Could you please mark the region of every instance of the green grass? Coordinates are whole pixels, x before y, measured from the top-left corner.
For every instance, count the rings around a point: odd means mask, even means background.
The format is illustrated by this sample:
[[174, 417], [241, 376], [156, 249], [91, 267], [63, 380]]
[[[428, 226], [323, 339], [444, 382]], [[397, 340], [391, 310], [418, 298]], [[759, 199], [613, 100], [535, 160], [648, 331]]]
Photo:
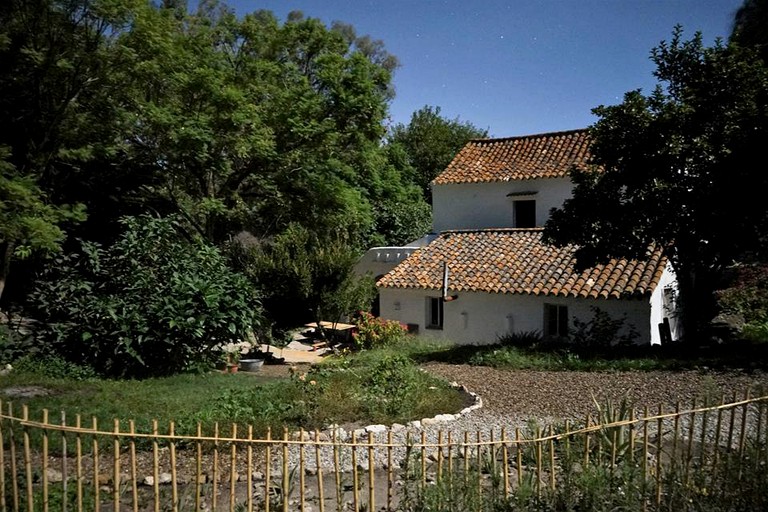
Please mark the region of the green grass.
[[[256, 435], [263, 434], [268, 427], [281, 432], [283, 427], [313, 429], [333, 423], [351, 423], [362, 424], [402, 422], [457, 411], [464, 406], [463, 396], [445, 382], [420, 371], [412, 360], [388, 348], [332, 359], [303, 373], [298, 373], [282, 378], [268, 378], [258, 373], [223, 374], [215, 372], [133, 381], [106, 380], [97, 378], [67, 377], [53, 378], [45, 375], [44, 368], [60, 367], [49, 362], [37, 368], [31, 366], [0, 378], [0, 397], [13, 402], [15, 416], [21, 415], [21, 405], [27, 405], [33, 420], [42, 420], [43, 409], [49, 410], [49, 422], [60, 422], [61, 411], [65, 411], [68, 424], [73, 425], [78, 414], [82, 425], [91, 426], [94, 417], [100, 429], [112, 429], [114, 420], [119, 420], [121, 430], [128, 430], [129, 420], [133, 420], [137, 431], [149, 432], [155, 419], [161, 432], [167, 432], [169, 424], [173, 420], [177, 434], [193, 434], [199, 422], [208, 433], [219, 422], [223, 432], [228, 432], [230, 423], [252, 424]], [[48, 394], [28, 398], [8, 397], [8, 389], [27, 386], [43, 388]]]

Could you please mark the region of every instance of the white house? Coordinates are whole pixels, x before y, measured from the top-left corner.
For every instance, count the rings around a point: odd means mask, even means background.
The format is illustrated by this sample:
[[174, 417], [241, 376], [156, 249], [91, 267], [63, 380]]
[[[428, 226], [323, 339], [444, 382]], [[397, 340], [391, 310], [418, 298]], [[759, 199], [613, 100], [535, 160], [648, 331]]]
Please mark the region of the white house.
[[434, 234], [404, 248], [386, 248], [388, 265], [375, 264], [370, 250], [358, 267], [381, 277], [378, 281], [380, 316], [407, 324], [421, 334], [453, 340], [458, 343], [493, 343], [503, 334], [536, 330], [547, 336], [567, 336], [574, 319], [591, 320], [594, 306], [617, 318], [625, 318], [639, 334], [638, 343], [655, 343], [679, 337], [675, 311], [676, 282], [672, 268], [660, 250], [649, 249], [645, 260], [615, 260], [579, 273], [574, 270], [574, 247], [557, 248], [542, 242], [542, 228], [551, 210], [571, 195], [572, 185], [567, 173], [574, 166], [586, 166], [589, 158], [589, 137], [586, 129], [528, 136], [470, 141], [432, 183]]

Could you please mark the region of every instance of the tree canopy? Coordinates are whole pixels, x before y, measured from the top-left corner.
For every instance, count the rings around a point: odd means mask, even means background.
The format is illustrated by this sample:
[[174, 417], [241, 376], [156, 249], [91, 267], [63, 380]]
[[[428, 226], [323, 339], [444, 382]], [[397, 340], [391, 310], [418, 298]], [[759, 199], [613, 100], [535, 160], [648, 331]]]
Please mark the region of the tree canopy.
[[695, 337], [714, 313], [714, 290], [723, 267], [746, 255], [766, 249], [767, 205], [751, 191], [768, 190], [768, 175], [759, 164], [763, 145], [768, 139], [768, 69], [751, 49], [719, 43], [705, 48], [700, 33], [685, 41], [681, 27], [676, 28], [669, 42], [663, 42], [651, 52], [659, 84], [649, 96], [637, 91], [628, 92], [620, 105], [596, 107], [593, 112], [600, 118], [592, 128], [592, 169], [571, 172], [575, 186], [573, 197], [553, 212], [546, 226], [546, 238], [557, 244], [578, 243], [577, 258], [580, 266], [589, 266], [612, 257], [642, 257], [652, 243], [664, 248], [677, 274], [683, 308], [683, 321], [689, 337]]

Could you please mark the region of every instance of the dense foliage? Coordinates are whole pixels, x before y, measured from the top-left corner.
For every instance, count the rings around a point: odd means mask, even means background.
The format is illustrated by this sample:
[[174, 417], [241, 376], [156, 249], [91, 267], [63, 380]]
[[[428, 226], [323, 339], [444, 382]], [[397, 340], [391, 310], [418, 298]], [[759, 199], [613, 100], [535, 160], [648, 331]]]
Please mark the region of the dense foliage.
[[593, 168], [571, 173], [575, 185], [574, 196], [553, 212], [546, 227], [546, 238], [558, 244], [575, 243], [581, 246], [576, 255], [581, 266], [590, 266], [611, 257], [643, 257], [651, 244], [663, 247], [677, 274], [685, 329], [690, 339], [695, 339], [715, 312], [714, 292], [723, 269], [737, 259], [765, 252], [768, 232], [768, 209], [765, 202], [750, 195], [749, 191], [768, 190], [768, 176], [759, 165], [763, 146], [768, 137], [768, 69], [752, 50], [718, 43], [707, 49], [699, 33], [686, 42], [680, 28], [676, 29], [670, 42], [664, 42], [651, 53], [660, 85], [647, 97], [639, 91], [628, 92], [620, 105], [598, 107], [594, 111], [600, 120], [592, 127]]
[[37, 317], [46, 326], [40, 334], [47, 342], [47, 351], [53, 351], [70, 361], [89, 365], [104, 375], [137, 377], [166, 375], [212, 365], [219, 354], [213, 347], [231, 340], [245, 339], [251, 329], [260, 327], [260, 306], [253, 289], [244, 277], [230, 270], [220, 252], [197, 238], [187, 238], [180, 225], [172, 219], [141, 218], [123, 218], [126, 230], [112, 246], [103, 247], [96, 243], [83, 242], [80, 250], [61, 256], [45, 271], [30, 298]]

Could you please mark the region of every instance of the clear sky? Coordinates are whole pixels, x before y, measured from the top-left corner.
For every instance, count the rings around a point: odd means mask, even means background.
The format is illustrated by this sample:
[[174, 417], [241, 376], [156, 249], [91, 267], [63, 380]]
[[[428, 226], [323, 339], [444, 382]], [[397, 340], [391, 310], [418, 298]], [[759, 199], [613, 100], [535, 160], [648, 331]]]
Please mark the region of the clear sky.
[[497, 138], [587, 127], [597, 119], [590, 113], [593, 107], [620, 103], [624, 92], [640, 88], [648, 94], [656, 83], [649, 51], [661, 41], [669, 39], [675, 24], [681, 24], [687, 37], [701, 30], [706, 44], [711, 45], [717, 36], [727, 40], [734, 14], [743, 0], [352, 0], [227, 0], [239, 15], [259, 9], [272, 10], [281, 21], [293, 9], [328, 23], [337, 20], [352, 24], [358, 32], [383, 41], [387, 50], [399, 58], [401, 65], [394, 74], [396, 96], [390, 107], [390, 123], [407, 123], [414, 111], [426, 105], [439, 106], [446, 117], [469, 121]]

